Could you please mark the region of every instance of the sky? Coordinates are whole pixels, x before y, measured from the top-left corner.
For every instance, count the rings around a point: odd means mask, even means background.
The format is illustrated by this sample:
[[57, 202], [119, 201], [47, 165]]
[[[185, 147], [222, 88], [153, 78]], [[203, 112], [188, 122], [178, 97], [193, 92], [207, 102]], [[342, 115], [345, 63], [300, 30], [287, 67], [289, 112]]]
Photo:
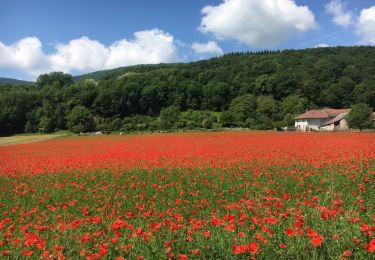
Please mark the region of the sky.
[[0, 0], [0, 77], [6, 77], [29, 80], [35, 80], [39, 74], [60, 71], [77, 75], [99, 70], [139, 64], [150, 64], [180, 62], [187, 62], [219, 56], [229, 52], [286, 49], [298, 49], [336, 46], [375, 45], [375, 0], [213, 0], [105, 0]]

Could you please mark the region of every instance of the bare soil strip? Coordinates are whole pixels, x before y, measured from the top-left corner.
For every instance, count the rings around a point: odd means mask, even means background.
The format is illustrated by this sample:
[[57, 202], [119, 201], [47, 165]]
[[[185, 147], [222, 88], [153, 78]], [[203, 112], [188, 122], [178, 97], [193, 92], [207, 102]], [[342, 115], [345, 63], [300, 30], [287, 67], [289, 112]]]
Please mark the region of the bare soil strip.
[[5, 146], [19, 144], [26, 143], [37, 142], [47, 140], [61, 136], [62, 135], [50, 134], [48, 135], [37, 135], [21, 136], [1, 137], [0, 138], [0, 146]]

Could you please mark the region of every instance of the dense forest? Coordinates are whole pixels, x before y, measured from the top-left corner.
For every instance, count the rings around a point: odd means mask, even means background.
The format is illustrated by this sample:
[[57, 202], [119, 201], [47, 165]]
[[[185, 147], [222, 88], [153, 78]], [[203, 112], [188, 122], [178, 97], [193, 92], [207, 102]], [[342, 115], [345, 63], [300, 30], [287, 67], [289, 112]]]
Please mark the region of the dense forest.
[[39, 76], [36, 83], [31, 85], [22, 85], [6, 84], [0, 85], [0, 135], [24, 132], [50, 132], [67, 129], [75, 132], [100, 131], [122, 131], [126, 132], [177, 129], [193, 129], [229, 127], [247, 127], [253, 129], [272, 129], [293, 124], [293, 117], [307, 109], [318, 107], [346, 108], [358, 103], [366, 103], [371, 109], [375, 108], [375, 47], [364, 47], [353, 47], [320, 48], [301, 50], [265, 51], [254, 53], [231, 53], [217, 58], [184, 64], [141, 65], [87, 74], [75, 78], [68, 74], [56, 72]]

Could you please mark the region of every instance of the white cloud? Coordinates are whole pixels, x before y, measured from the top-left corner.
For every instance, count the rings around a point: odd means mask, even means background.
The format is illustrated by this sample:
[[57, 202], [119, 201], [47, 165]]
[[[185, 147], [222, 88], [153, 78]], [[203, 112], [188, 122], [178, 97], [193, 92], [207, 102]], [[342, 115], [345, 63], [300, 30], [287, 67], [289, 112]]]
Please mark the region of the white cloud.
[[0, 42], [0, 67], [11, 68], [16, 68], [27, 71], [31, 74], [37, 74], [46, 69], [49, 65], [49, 60], [47, 56], [43, 53], [42, 49], [42, 45], [38, 38], [34, 37], [28, 37], [19, 41], [12, 45], [8, 46]]
[[38, 38], [34, 37], [25, 38], [12, 45], [6, 45], [0, 42], [0, 67], [18, 69], [34, 76], [44, 73], [54, 71], [58, 71], [71, 72], [73, 69], [82, 73], [103, 69], [140, 64], [151, 64], [167, 62], [174, 62], [179, 60], [176, 47], [173, 36], [158, 29], [135, 32], [132, 40], [123, 39], [114, 43], [109, 46], [106, 46], [96, 40], [92, 40], [87, 37], [72, 40], [66, 44], [60, 43], [55, 46], [55, 52], [50, 54], [43, 53], [42, 44]]
[[209, 42], [205, 44], [203, 43], [199, 43], [195, 42], [192, 44], [192, 48], [196, 53], [203, 54], [209, 53], [212, 54], [219, 55], [223, 54], [223, 52], [222, 50], [215, 41], [209, 41]]
[[103, 69], [105, 63], [108, 58], [109, 54], [109, 50], [102, 44], [98, 41], [92, 40], [86, 37], [81, 37], [81, 38], [72, 40], [67, 44], [60, 43], [55, 46], [56, 50], [55, 54], [50, 55], [50, 59], [52, 64], [52, 69], [62, 71], [69, 72], [70, 70], [89, 71], [97, 69]]
[[229, 39], [236, 40], [249, 46], [258, 47], [269, 47], [274, 46], [285, 41], [296, 34], [305, 32], [315, 28], [316, 26], [314, 15], [307, 6], [298, 6], [294, 0], [224, 0], [224, 2], [216, 6], [207, 6], [202, 9], [203, 16], [199, 30], [204, 33], [212, 33], [217, 39], [224, 40]]
[[330, 47], [330, 45], [323, 43], [316, 45], [315, 48], [325, 48]]
[[334, 0], [325, 6], [326, 12], [331, 15], [332, 15], [332, 21], [337, 25], [346, 27], [353, 23], [352, 22], [353, 14], [350, 12], [345, 10], [345, 7], [343, 3], [339, 0]]
[[[134, 33], [135, 38], [132, 42], [125, 39], [114, 43], [109, 48], [110, 53], [109, 58], [106, 63], [106, 67], [108, 68], [145, 63], [152, 64], [164, 62], [173, 62], [178, 60], [177, 48], [174, 42], [173, 36], [155, 28], [154, 30], [142, 31]], [[127, 64], [123, 64], [125, 60]]]
[[363, 9], [360, 14], [357, 25], [358, 31], [359, 33], [362, 37], [364, 43], [367, 44], [375, 45], [375, 6], [373, 6], [367, 9]]

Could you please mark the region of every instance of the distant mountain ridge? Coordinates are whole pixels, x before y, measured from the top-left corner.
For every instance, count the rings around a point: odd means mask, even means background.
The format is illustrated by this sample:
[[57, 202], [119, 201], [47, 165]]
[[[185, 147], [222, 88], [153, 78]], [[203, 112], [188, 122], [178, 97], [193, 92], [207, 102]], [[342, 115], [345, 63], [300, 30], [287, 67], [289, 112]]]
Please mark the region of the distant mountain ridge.
[[181, 63], [172, 63], [164, 64], [166, 63], [161, 63], [159, 64], [145, 64], [120, 67], [112, 69], [95, 71], [90, 73], [74, 76], [74, 81], [78, 81], [87, 79], [100, 80], [111, 79], [116, 76], [117, 76], [122, 73], [133, 72], [138, 73], [149, 72], [153, 70], [165, 68], [172, 67], [178, 64], [183, 64]]
[[34, 83], [30, 81], [29, 81], [14, 79], [12, 78], [0, 77], [0, 84], [7, 84], [24, 85], [29, 85]]

